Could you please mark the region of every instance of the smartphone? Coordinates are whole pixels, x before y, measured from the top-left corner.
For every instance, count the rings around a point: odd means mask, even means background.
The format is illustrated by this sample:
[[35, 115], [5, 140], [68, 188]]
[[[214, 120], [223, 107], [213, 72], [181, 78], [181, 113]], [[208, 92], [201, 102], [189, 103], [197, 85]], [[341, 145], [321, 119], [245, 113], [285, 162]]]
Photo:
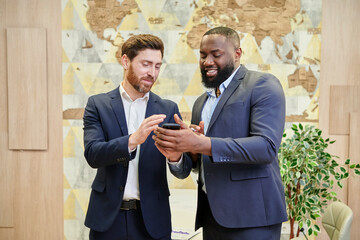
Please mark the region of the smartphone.
[[161, 127], [166, 129], [179, 130], [180, 128], [180, 124], [174, 123], [163, 123]]

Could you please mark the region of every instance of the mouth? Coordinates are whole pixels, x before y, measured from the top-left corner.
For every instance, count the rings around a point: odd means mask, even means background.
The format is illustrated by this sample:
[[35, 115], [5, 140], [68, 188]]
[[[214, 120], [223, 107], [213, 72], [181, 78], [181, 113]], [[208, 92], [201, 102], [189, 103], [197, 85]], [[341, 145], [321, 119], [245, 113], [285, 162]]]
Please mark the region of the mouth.
[[208, 68], [210, 69], [205, 69], [206, 75], [206, 76], [211, 78], [216, 76], [218, 72], [218, 69], [216, 68]]
[[143, 78], [142, 80], [147, 83], [149, 84], [153, 84], [154, 82], [155, 81], [151, 78]]

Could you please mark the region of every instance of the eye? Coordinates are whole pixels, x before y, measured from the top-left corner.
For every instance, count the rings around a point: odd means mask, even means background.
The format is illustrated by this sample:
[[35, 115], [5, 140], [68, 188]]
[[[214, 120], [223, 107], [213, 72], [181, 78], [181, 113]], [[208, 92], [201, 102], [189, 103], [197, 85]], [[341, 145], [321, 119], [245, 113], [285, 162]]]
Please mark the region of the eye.
[[214, 54], [214, 57], [217, 58], [222, 56], [222, 54]]

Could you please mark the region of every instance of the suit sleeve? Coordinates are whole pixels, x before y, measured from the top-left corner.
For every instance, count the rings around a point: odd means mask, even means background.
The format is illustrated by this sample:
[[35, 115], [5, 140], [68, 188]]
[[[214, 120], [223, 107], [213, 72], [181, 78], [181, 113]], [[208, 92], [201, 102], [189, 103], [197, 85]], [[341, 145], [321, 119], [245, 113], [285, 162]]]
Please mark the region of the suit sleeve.
[[[180, 179], [184, 179], [189, 176], [192, 166], [192, 161], [190, 157], [185, 153], [184, 152], [182, 156], [182, 160], [181, 164], [176, 166], [177, 165], [168, 164], [170, 172], [176, 177]], [[177, 105], [175, 105], [175, 113], [182, 119], [181, 115], [178, 109]], [[170, 122], [174, 122], [175, 121], [172, 116], [172, 118], [170, 121]]]
[[85, 148], [84, 155], [89, 165], [93, 168], [98, 168], [122, 162], [128, 161], [134, 157], [136, 151], [132, 152], [130, 156], [128, 146], [129, 135], [124, 136], [117, 138], [109, 140], [106, 139], [101, 120], [100, 114], [95, 101], [93, 97], [90, 97], [86, 106], [84, 114], [84, 146]]
[[[211, 137], [212, 153], [212, 158], [214, 162], [221, 163], [229, 163], [256, 164], [268, 164], [277, 158], [277, 153], [280, 145], [284, 127], [285, 119], [285, 98], [283, 90], [279, 80], [272, 75], [268, 74], [262, 75], [248, 91], [251, 91], [250, 98], [250, 131], [248, 137], [238, 138], [221, 138]], [[241, 124], [234, 121], [238, 126], [234, 125], [233, 127], [242, 127]]]

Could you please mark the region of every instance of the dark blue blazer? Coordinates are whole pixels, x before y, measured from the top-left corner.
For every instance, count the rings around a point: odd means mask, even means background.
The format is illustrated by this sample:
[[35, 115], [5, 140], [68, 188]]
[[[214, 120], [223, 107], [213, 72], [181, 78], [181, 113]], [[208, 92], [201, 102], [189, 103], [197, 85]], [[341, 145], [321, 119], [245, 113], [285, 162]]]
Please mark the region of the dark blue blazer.
[[[285, 99], [282, 87], [278, 79], [272, 75], [247, 70], [244, 66], [241, 66], [220, 99], [211, 118], [206, 136], [211, 137], [212, 156], [202, 155], [207, 195], [212, 214], [219, 224], [228, 228], [238, 228], [257, 227], [277, 224], [287, 220], [284, 192], [280, 174], [277, 155], [283, 132], [285, 119]], [[192, 115], [192, 123], [199, 124], [203, 107], [208, 95], [204, 93], [194, 103]], [[196, 224], [196, 229], [202, 226], [199, 217], [201, 215], [203, 203], [198, 200]], [[190, 161], [184, 164], [191, 164]]]
[[[91, 187], [92, 189], [87, 214], [86, 213], [85, 225], [93, 230], [102, 232], [110, 228], [116, 217], [120, 208], [122, 202], [128, 171], [128, 163], [133, 156], [129, 156], [128, 143], [129, 136], [127, 126], [123, 105], [118, 88], [110, 92], [93, 96], [89, 98], [84, 115], [84, 136], [85, 158], [90, 166], [97, 169], [97, 173]], [[141, 146], [140, 150], [139, 169], [139, 179], [141, 210], [147, 231], [153, 238], [157, 238], [167, 235], [171, 233], [171, 217], [169, 203], [169, 192], [166, 173], [166, 159], [158, 150], [154, 144], [151, 133], [147, 139]], [[173, 115], [179, 112], [177, 105], [171, 101], [162, 99], [154, 93], [150, 92], [145, 118], [155, 114], [166, 114], [166, 118], [163, 122], [174, 122]]]

